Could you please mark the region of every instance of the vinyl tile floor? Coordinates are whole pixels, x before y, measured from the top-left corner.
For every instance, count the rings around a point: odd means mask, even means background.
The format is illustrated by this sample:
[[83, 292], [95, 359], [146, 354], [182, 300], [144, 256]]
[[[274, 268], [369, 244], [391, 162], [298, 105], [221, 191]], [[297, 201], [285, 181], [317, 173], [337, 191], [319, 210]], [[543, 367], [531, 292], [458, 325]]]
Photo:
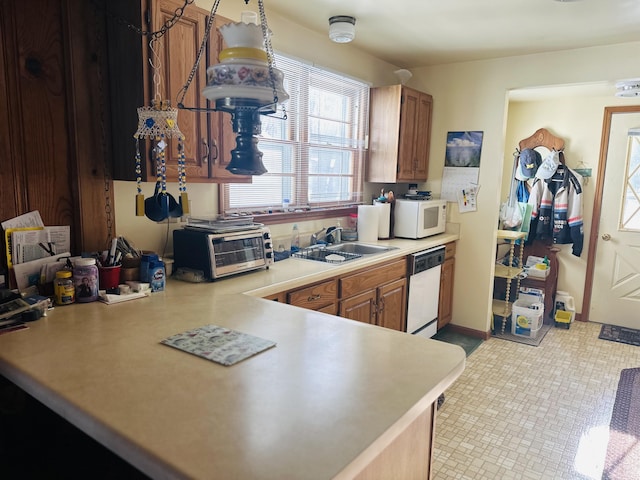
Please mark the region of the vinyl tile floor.
[[602, 324], [574, 322], [569, 329], [552, 328], [538, 347], [530, 346], [496, 338], [485, 341], [468, 357], [465, 370], [461, 376], [445, 393], [446, 399], [437, 416], [432, 480], [497, 479], [601, 479], [608, 438], [608, 429], [620, 373], [623, 368], [640, 367], [640, 347], [597, 339]]

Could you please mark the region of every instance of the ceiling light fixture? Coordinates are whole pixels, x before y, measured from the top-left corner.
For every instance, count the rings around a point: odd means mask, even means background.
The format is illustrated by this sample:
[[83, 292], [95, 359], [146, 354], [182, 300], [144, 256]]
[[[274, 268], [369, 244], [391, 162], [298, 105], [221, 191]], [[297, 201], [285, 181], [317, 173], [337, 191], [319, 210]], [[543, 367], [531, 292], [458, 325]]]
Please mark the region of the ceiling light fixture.
[[633, 97], [640, 96], [640, 78], [636, 78], [634, 79], [630, 79], [618, 81], [615, 85], [616, 87], [616, 91], [615, 96], [620, 97]]
[[394, 73], [399, 80], [402, 85], [405, 85], [408, 80], [412, 77], [412, 72], [406, 69], [399, 69], [394, 71]]
[[354, 16], [339, 15], [337, 16], [333, 16], [329, 18], [329, 38], [336, 43], [350, 43], [355, 37], [355, 24], [356, 20]]

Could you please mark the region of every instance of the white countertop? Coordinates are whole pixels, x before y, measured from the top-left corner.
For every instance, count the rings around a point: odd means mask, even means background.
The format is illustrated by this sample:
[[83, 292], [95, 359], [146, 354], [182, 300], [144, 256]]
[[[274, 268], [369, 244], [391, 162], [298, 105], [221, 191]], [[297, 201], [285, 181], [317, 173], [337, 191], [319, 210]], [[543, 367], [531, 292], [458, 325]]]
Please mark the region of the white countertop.
[[[408, 421], [429, 406], [458, 377], [464, 368], [465, 354], [460, 347], [233, 292], [246, 289], [267, 294], [276, 282], [278, 291], [294, 286], [293, 271], [307, 283], [344, 272], [347, 265], [324, 265], [305, 260], [291, 259], [276, 263], [271, 269], [202, 285], [169, 280], [166, 290], [141, 299], [108, 306], [98, 302], [58, 307], [25, 329], [0, 336], [0, 373], [148, 475], [165, 478], [333, 478], [373, 448], [396, 426]], [[217, 324], [277, 342], [276, 346], [228, 368], [159, 343], [165, 337], [207, 324]], [[430, 242], [423, 241], [413, 244], [420, 250]], [[404, 246], [393, 255], [407, 253]]]

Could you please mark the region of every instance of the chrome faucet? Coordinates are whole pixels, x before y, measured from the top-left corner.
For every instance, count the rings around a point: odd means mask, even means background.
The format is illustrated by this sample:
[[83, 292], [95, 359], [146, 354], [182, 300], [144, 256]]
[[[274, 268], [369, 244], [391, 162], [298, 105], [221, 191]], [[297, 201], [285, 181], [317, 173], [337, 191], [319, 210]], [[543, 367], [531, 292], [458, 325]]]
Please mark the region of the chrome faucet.
[[312, 233], [310, 239], [310, 245], [316, 245], [319, 239], [319, 235], [326, 230], [325, 229], [323, 226], [321, 229], [316, 232]]
[[[310, 245], [315, 245], [323, 238], [329, 243], [336, 244], [341, 243], [341, 234], [340, 232], [344, 229], [341, 227], [332, 227], [334, 226], [326, 228], [326, 233], [324, 227], [318, 231], [311, 234], [310, 241]], [[327, 240], [330, 236], [331, 241]]]
[[325, 237], [331, 237], [332, 239], [331, 243], [336, 244], [342, 243], [341, 242], [341, 237], [343, 228], [340, 226], [336, 226], [338, 227], [329, 227], [327, 230]]

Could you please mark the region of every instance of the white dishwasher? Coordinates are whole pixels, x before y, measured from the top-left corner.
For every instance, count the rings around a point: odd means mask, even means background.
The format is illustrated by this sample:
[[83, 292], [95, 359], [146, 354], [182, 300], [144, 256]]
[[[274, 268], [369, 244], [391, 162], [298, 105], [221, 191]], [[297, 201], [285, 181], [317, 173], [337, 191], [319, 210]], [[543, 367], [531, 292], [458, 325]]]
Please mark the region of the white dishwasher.
[[440, 283], [441, 270], [445, 255], [445, 248], [441, 246], [412, 254], [409, 269], [409, 285], [407, 319], [407, 332], [423, 336], [430, 338], [437, 333], [437, 323]]

